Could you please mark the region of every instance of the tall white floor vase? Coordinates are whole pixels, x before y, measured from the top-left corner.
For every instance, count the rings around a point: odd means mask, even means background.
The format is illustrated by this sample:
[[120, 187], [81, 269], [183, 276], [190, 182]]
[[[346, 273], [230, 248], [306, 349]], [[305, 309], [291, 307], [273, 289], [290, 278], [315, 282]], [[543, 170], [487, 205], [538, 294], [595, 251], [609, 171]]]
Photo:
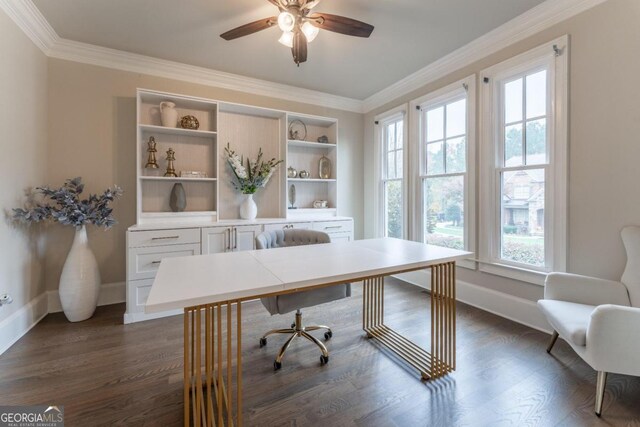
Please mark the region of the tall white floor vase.
[[76, 229], [75, 235], [72, 246], [64, 265], [60, 280], [59, 293], [62, 307], [65, 315], [70, 322], [79, 322], [90, 318], [93, 314], [97, 305], [101, 281], [97, 261], [89, 246], [85, 225]]
[[245, 200], [241, 203], [240, 208], [240, 215], [241, 219], [252, 220], [257, 217], [257, 206], [253, 198], [253, 194], [246, 194]]

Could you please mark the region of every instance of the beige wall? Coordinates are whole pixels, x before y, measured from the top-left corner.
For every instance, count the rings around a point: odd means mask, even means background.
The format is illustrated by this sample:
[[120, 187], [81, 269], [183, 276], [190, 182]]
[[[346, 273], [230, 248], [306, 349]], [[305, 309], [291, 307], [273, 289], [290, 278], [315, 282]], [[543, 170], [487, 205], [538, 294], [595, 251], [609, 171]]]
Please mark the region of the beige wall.
[[[365, 184], [365, 212], [372, 212], [373, 204], [371, 197], [373, 177], [373, 119], [375, 115], [425, 94], [565, 34], [570, 34], [570, 113], [569, 166], [568, 271], [611, 279], [619, 279], [625, 262], [625, 253], [619, 237], [620, 230], [624, 225], [633, 224], [640, 225], [640, 193], [638, 189], [640, 181], [640, 88], [637, 83], [640, 72], [640, 0], [610, 0], [596, 7], [471, 65], [455, 72], [440, 80], [393, 101], [365, 116]], [[534, 300], [542, 297], [543, 287], [523, 283], [477, 272], [460, 269], [460, 279], [511, 294]], [[365, 218], [365, 237], [373, 235], [373, 218], [369, 214]]]
[[[87, 191], [96, 192], [114, 184], [122, 186], [126, 193], [116, 204], [115, 214], [120, 224], [106, 232], [90, 228], [89, 238], [99, 263], [103, 283], [125, 281], [125, 230], [135, 222], [135, 204], [136, 88], [144, 88], [203, 97], [297, 112], [339, 118], [340, 181], [339, 202], [341, 214], [355, 217], [356, 235], [359, 239], [363, 234], [363, 115], [305, 104], [297, 103], [193, 84], [55, 59], [49, 59], [49, 129], [48, 162], [50, 166], [47, 178], [48, 184], [59, 185], [68, 177], [82, 176], [87, 185]], [[57, 289], [60, 272], [72, 239], [73, 229], [52, 226], [52, 238], [48, 239], [46, 267], [48, 289]]]
[[0, 139], [2, 172], [0, 182], [0, 209], [3, 217], [0, 221], [0, 293], [10, 293], [14, 300], [13, 304], [0, 308], [0, 321], [8, 317], [44, 291], [42, 260], [43, 255], [39, 245], [37, 227], [27, 229], [13, 225], [6, 215], [13, 208], [23, 205], [26, 188], [44, 184], [46, 177], [47, 81], [47, 58], [23, 33], [4, 12], [0, 12], [0, 86]]

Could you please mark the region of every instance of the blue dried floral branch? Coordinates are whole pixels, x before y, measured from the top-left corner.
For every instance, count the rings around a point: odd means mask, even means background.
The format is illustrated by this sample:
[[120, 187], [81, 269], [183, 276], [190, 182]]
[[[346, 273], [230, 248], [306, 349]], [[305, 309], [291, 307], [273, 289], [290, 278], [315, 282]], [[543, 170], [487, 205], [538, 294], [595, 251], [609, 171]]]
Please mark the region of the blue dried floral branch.
[[64, 225], [70, 225], [76, 227], [91, 224], [108, 229], [117, 223], [112, 214], [113, 210], [110, 205], [114, 200], [122, 195], [123, 191], [117, 186], [107, 189], [100, 195], [90, 194], [88, 198], [81, 200], [80, 196], [85, 188], [81, 177], [66, 180], [62, 187], [54, 189], [47, 186], [35, 188], [34, 192], [42, 196], [43, 201], [21, 208], [13, 209], [13, 216], [14, 220], [29, 224], [47, 221], [57, 222]]

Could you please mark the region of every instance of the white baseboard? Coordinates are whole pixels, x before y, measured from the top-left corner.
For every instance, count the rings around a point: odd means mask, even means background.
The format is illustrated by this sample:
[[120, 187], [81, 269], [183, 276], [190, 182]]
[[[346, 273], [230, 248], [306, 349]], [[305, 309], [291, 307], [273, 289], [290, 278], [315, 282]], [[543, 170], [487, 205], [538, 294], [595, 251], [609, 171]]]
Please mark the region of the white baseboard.
[[[456, 291], [457, 300], [464, 303], [543, 332], [552, 333], [551, 327], [539, 310], [535, 302], [522, 298], [500, 292], [466, 282], [458, 280]], [[397, 278], [412, 284], [426, 289], [430, 289], [430, 273], [424, 270], [396, 275]]]
[[[98, 306], [122, 303], [126, 300], [126, 282], [115, 282], [111, 283], [102, 284], [98, 302]], [[61, 312], [62, 310], [58, 290], [47, 291], [48, 301], [48, 312], [51, 313]]]
[[48, 314], [48, 306], [47, 293], [43, 292], [42, 294], [34, 298], [28, 303], [5, 319], [0, 324], [0, 356], [33, 327], [43, 318]]
[[138, 322], [172, 316], [183, 314], [184, 311], [180, 309], [163, 312], [147, 314], [148, 313], [124, 313], [124, 324], [128, 324]]

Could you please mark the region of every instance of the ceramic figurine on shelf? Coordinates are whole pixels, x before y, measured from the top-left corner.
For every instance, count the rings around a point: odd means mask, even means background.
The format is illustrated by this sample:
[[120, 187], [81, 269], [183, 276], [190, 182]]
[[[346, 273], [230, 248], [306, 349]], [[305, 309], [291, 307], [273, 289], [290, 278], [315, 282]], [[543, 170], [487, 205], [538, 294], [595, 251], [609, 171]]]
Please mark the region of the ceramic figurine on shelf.
[[177, 177], [174, 166], [175, 157], [175, 153], [173, 149], [171, 148], [170, 147], [166, 153], [167, 155], [166, 159], [167, 161], [167, 169], [165, 174], [163, 175], [166, 177]]
[[155, 153], [157, 152], [155, 139], [152, 135], [151, 137], [149, 137], [147, 153], [148, 153], [148, 159], [145, 168], [154, 169], [158, 169], [159, 166], [158, 166]]

